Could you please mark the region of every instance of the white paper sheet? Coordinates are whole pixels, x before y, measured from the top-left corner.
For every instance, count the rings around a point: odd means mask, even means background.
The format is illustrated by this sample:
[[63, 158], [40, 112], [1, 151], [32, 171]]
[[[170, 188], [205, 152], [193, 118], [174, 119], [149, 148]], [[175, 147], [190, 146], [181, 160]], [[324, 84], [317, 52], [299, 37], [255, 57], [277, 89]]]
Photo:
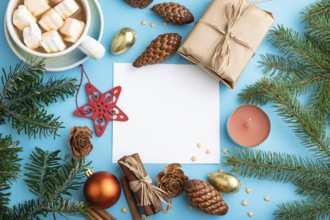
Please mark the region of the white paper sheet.
[[[125, 122], [113, 122], [113, 163], [123, 156], [135, 153], [139, 153], [144, 163], [219, 163], [220, 161], [220, 112], [219, 83], [211, 77], [193, 65], [161, 64], [148, 66], [140, 68], [135, 68], [130, 64], [114, 63], [114, 86], [122, 86], [122, 91], [117, 104], [129, 117], [129, 121]], [[197, 158], [195, 162], [191, 160], [193, 156]], [[197, 147], [200, 142], [201, 148]]]

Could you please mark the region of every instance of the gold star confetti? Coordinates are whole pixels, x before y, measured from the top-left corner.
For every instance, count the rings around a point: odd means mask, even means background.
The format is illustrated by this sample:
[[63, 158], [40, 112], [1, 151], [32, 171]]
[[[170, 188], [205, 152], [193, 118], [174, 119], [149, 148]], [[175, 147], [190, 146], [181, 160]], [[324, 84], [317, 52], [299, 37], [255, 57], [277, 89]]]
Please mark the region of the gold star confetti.
[[146, 219], [146, 215], [144, 213], [143, 215], [142, 213], [141, 218]]
[[206, 155], [210, 155], [211, 153], [211, 152], [208, 148], [205, 152]]
[[192, 156], [191, 159], [192, 162], [195, 162], [197, 160], [196, 156]]
[[193, 207], [192, 206], [188, 206], [189, 211], [190, 210], [193, 210]]
[[225, 155], [228, 151], [227, 148], [223, 148], [222, 151]]
[[248, 187], [247, 189], [246, 187], [246, 191], [245, 189], [246, 193], [251, 193], [252, 189]]
[[142, 26], [144, 26], [148, 23], [144, 20], [142, 20], [141, 23]]
[[250, 211], [246, 214], [250, 217], [251, 217], [255, 214], [251, 211]]
[[202, 143], [198, 142], [200, 143], [197, 143], [196, 147], [197, 145], [197, 148], [201, 148], [202, 147]]
[[121, 212], [123, 213], [127, 213], [127, 209], [124, 207], [125, 208], [121, 208]]
[[247, 206], [248, 202], [245, 200], [243, 200], [241, 204], [244, 206]]
[[165, 21], [163, 21], [162, 25], [165, 26], [167, 26], [167, 22]]
[[270, 198], [267, 194], [264, 198], [265, 201], [270, 201]]
[[155, 22], [151, 22], [150, 25], [151, 29], [152, 28], [156, 27], [156, 23]]
[[221, 173], [225, 171], [221, 168], [217, 171]]

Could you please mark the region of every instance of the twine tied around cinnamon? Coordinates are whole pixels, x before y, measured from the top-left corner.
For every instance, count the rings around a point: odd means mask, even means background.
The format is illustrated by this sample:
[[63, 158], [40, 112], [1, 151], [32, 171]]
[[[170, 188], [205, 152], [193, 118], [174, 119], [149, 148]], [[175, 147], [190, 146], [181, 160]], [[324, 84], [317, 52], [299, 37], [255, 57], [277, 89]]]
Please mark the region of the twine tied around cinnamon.
[[125, 166], [136, 176], [137, 180], [129, 182], [129, 186], [131, 190], [135, 193], [139, 190], [141, 190], [142, 191], [140, 201], [140, 205], [142, 206], [146, 206], [154, 204], [154, 200], [155, 196], [159, 198], [161, 201], [167, 205], [166, 212], [168, 212], [172, 209], [172, 205], [170, 197], [166, 192], [157, 187], [153, 185], [152, 186], [152, 181], [149, 175], [145, 176], [143, 174], [142, 166], [132, 157], [127, 157], [123, 163], [123, 161], [119, 161], [119, 163]]
[[[233, 28], [238, 21], [251, 7], [257, 3], [251, 4], [243, 11], [243, 2], [246, 0], [240, 0], [236, 6], [234, 3], [229, 3], [225, 5], [225, 14], [227, 21], [227, 25], [226, 30], [221, 30], [216, 26], [206, 21], [201, 21], [196, 22], [207, 26], [213, 29], [225, 37], [220, 41], [215, 50], [215, 52], [212, 58], [211, 67], [213, 71], [218, 72], [221, 77], [225, 78], [227, 71], [228, 66], [230, 62], [231, 44], [233, 41], [241, 45], [255, 54], [254, 49], [246, 42], [240, 39], [233, 34], [232, 31]], [[200, 66], [207, 68], [205, 63], [199, 63]]]

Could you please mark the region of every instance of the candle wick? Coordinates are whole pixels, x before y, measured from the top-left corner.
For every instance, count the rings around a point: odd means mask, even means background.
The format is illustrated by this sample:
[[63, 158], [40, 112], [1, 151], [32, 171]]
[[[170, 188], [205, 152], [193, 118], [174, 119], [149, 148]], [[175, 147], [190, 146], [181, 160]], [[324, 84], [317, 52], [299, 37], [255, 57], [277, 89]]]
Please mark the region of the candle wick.
[[250, 127], [252, 120], [252, 118], [249, 118], [247, 123], [245, 123], [246, 128], [247, 127]]

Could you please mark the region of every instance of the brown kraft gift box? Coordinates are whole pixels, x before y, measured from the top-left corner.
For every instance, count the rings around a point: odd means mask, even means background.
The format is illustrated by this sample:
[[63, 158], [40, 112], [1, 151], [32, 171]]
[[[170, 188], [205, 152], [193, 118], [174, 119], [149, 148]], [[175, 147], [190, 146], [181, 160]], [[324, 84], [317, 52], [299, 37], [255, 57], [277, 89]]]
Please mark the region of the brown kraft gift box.
[[248, 2], [247, 0], [213, 0], [201, 19], [195, 26], [182, 45], [179, 50], [179, 54], [191, 62], [195, 64], [229, 87], [234, 88], [241, 74], [250, 60], [254, 55], [256, 50], [271, 27], [274, 21], [272, 14], [257, 7], [255, 3]]

